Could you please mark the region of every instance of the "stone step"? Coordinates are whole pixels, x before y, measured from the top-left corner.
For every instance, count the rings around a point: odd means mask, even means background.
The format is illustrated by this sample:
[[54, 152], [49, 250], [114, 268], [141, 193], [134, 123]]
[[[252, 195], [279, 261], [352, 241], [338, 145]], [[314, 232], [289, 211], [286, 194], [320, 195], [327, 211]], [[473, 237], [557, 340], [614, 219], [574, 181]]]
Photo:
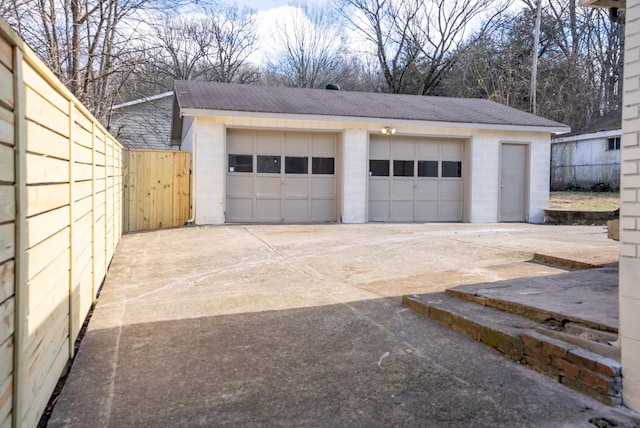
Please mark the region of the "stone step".
[[514, 361], [525, 364], [565, 385], [599, 400], [609, 405], [618, 405], [622, 404], [621, 383], [621, 366], [619, 361], [606, 355], [599, 354], [576, 343], [572, 343], [562, 340], [562, 336], [551, 337], [545, 330], [543, 335], [540, 329], [546, 329], [543, 325], [529, 318], [457, 298], [445, 293], [403, 296], [403, 304], [426, 317], [436, 320], [459, 332], [484, 343], [502, 353]]
[[444, 291], [450, 296], [526, 317], [556, 329], [564, 329], [565, 324], [581, 325], [596, 332], [610, 332], [614, 336], [607, 341], [615, 341], [618, 330], [617, 295], [618, 273], [615, 267], [604, 267], [585, 271], [574, 271], [543, 277], [521, 278], [490, 283], [482, 283], [458, 286]]
[[570, 323], [579, 324], [593, 330], [617, 333], [616, 329], [607, 325], [571, 315], [529, 305], [519, 302], [511, 301], [480, 294], [464, 288], [445, 289], [446, 294], [461, 300], [465, 300], [480, 305], [528, 318], [540, 324], [544, 324], [551, 327], [562, 328], [565, 324]]

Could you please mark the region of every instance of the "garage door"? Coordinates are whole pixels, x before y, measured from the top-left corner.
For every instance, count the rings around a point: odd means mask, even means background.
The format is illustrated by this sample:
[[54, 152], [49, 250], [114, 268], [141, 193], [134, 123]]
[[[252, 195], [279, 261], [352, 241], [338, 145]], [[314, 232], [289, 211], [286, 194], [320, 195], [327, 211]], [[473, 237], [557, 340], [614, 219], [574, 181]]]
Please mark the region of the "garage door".
[[337, 134], [227, 130], [227, 179], [226, 222], [331, 222], [336, 220], [336, 162]]
[[369, 170], [369, 221], [461, 221], [463, 210], [463, 142], [459, 140], [431, 140], [376, 136], [372, 136], [370, 141]]

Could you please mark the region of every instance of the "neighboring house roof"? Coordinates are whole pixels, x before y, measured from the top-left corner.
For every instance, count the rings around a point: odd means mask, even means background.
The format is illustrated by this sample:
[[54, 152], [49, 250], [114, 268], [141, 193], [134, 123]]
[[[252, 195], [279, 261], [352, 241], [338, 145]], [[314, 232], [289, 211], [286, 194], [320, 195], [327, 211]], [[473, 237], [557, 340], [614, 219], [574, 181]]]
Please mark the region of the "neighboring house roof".
[[109, 124], [109, 132], [122, 144], [128, 149], [137, 149], [160, 150], [173, 149], [170, 145], [172, 110], [173, 106], [173, 91], [160, 94], [116, 105], [111, 108], [111, 118]]
[[[434, 124], [465, 125], [472, 124], [482, 128], [500, 128], [504, 127], [533, 128], [548, 132], [566, 132], [570, 129], [565, 125], [484, 99], [473, 99], [330, 90], [244, 85], [195, 81], [175, 81], [176, 105], [174, 114], [189, 115], [234, 112], [261, 113], [265, 116], [272, 115], [287, 115], [318, 116], [346, 118], [363, 118], [387, 120], [428, 122]], [[180, 133], [174, 127], [173, 138], [180, 139]], [[178, 122], [179, 117], [174, 117], [174, 121]]]
[[552, 139], [552, 143], [558, 143], [591, 139], [596, 138], [605, 138], [613, 136], [618, 136], [622, 134], [621, 128], [622, 122], [622, 112], [619, 110], [615, 110], [604, 115], [594, 120], [591, 124], [584, 128], [570, 133], [558, 135]]

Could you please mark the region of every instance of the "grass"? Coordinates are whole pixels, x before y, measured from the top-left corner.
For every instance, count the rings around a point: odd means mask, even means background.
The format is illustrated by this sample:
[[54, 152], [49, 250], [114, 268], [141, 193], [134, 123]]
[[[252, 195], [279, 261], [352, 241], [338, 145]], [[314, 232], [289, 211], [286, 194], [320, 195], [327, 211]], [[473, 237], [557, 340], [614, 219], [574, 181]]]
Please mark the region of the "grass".
[[620, 208], [620, 196], [619, 192], [597, 192], [575, 191], [566, 191], [562, 192], [551, 192], [549, 208], [557, 208], [581, 210], [596, 211], [608, 211]]

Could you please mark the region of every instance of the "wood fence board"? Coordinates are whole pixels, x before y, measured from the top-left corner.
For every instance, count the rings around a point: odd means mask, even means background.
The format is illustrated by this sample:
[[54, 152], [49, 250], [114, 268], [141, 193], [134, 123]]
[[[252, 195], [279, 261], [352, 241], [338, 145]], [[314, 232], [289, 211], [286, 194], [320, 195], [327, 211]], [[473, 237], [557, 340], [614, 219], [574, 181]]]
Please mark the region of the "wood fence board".
[[12, 109], [14, 105], [14, 89], [13, 84], [14, 80], [12, 71], [7, 68], [2, 64], [0, 64], [0, 103]]
[[[173, 173], [172, 175], [173, 181], [172, 185], [174, 194], [178, 197], [172, 199], [172, 215], [173, 219], [178, 219], [177, 222], [181, 222], [184, 218], [185, 223], [189, 219], [190, 203], [190, 164], [190, 155], [183, 156], [175, 155], [173, 157]], [[175, 227], [181, 224], [173, 224]]]
[[50, 296], [54, 287], [68, 277], [69, 265], [68, 267], [69, 250], [62, 252], [57, 258], [50, 263], [40, 272], [34, 277], [30, 279], [27, 285], [29, 292], [29, 298], [26, 306], [29, 313], [34, 312], [41, 305], [43, 300]]
[[105, 206], [106, 196], [104, 191], [101, 191], [94, 194], [94, 210], [96, 210], [99, 216], [104, 215], [105, 211]]
[[[89, 268], [89, 273], [91, 272], [92, 256], [91, 251], [91, 247], [92, 243], [88, 241], [84, 243], [80, 242], [78, 244], [78, 251], [75, 256], [74, 261], [74, 269], [72, 281], [74, 283], [82, 280], [89, 276], [89, 280], [91, 275], [86, 275], [85, 269]], [[92, 285], [89, 283], [89, 287]], [[81, 244], [86, 244], [84, 246]]]
[[0, 185], [0, 223], [11, 221], [15, 219], [16, 206], [15, 203], [15, 186], [11, 185]]
[[13, 70], [13, 49], [11, 45], [8, 41], [0, 37], [0, 63], [2, 64], [10, 70]]
[[[90, 196], [83, 199], [76, 201], [74, 205], [74, 222], [77, 222], [78, 220], [87, 216], [87, 214], [90, 214], [92, 209], [93, 203], [92, 199]], [[74, 236], [77, 232], [77, 230], [74, 230]]]
[[[77, 138], [73, 146], [73, 158], [75, 162], [84, 163], [91, 165], [93, 160], [93, 152], [91, 147], [87, 147], [79, 142]], [[91, 144], [91, 134], [88, 134], [89, 144]]]
[[50, 263], [58, 258], [60, 254], [68, 250], [69, 246], [69, 232], [68, 227], [63, 229], [54, 235], [27, 251], [28, 265], [27, 270], [28, 280], [35, 277], [35, 276]]
[[69, 193], [68, 184], [65, 183], [61, 184], [55, 184], [35, 186], [27, 186], [27, 216], [32, 216], [63, 206], [68, 206], [69, 202]]
[[68, 207], [62, 207], [27, 219], [27, 244], [29, 248], [33, 247], [51, 236], [61, 230], [68, 227], [70, 223], [69, 211]]
[[106, 189], [106, 179], [97, 177], [94, 181], [94, 192], [95, 194], [99, 193], [103, 193]]
[[15, 254], [15, 223], [7, 223], [9, 224], [0, 225], [0, 263], [10, 259], [14, 258]]
[[93, 168], [91, 164], [89, 164], [74, 162], [74, 169], [73, 174], [74, 180], [81, 181], [88, 180], [92, 179], [93, 172]]
[[69, 162], [66, 160], [62, 160], [40, 155], [36, 155], [28, 153], [26, 157], [26, 160], [29, 167], [26, 172], [27, 184], [53, 183], [69, 182]]
[[73, 312], [71, 316], [71, 340], [75, 341], [84, 321], [90, 310], [93, 303], [92, 286], [91, 275], [92, 273], [90, 264], [87, 264], [80, 269], [80, 273], [77, 277], [73, 279], [73, 291], [71, 296]]
[[27, 133], [29, 137], [27, 140], [27, 149], [29, 152], [42, 154], [62, 159], [69, 159], [69, 147], [67, 139], [60, 135], [35, 122], [27, 121]]
[[[32, 67], [27, 65], [23, 67], [23, 80], [27, 88], [27, 93], [30, 91], [36, 94], [42, 99], [46, 100], [48, 104], [52, 106], [65, 116], [68, 116], [69, 110], [69, 101], [67, 97], [61, 93], [58, 89], [51, 86], [40, 73], [39, 73]], [[29, 117], [29, 103], [30, 99], [27, 94], [27, 114]], [[61, 133], [64, 135], [69, 135], [67, 127], [67, 132]], [[49, 121], [44, 121], [40, 123], [46, 123]]]
[[92, 196], [93, 184], [91, 180], [81, 181], [76, 180], [73, 184], [74, 187], [73, 192], [75, 200], [78, 201]]
[[0, 344], [0, 379], [5, 379], [10, 376], [13, 370], [13, 354], [14, 350], [13, 341], [13, 335], [6, 340]]
[[[72, 243], [79, 243], [84, 248], [84, 242], [93, 243], [92, 229], [94, 224], [93, 219], [92, 211], [89, 211], [82, 216], [78, 215], [74, 222], [73, 239]], [[85, 199], [89, 200], [92, 198], [87, 198]]]
[[11, 260], [0, 265], [0, 302], [2, 302], [14, 295], [15, 266], [15, 262]]
[[74, 104], [74, 117], [76, 124], [83, 128], [85, 130], [91, 133], [92, 129], [92, 125], [93, 121], [82, 111], [79, 109]]
[[0, 428], [10, 428], [12, 425], [12, 414], [13, 402], [12, 398], [13, 386], [13, 376], [10, 376], [0, 382]]
[[14, 334], [14, 305], [15, 301], [14, 298], [10, 298], [0, 304], [0, 343], [5, 341]]
[[100, 153], [104, 154], [105, 152], [105, 144], [106, 134], [99, 128], [94, 129], [94, 134], [96, 139], [95, 150]]
[[95, 255], [94, 260], [94, 265], [93, 269], [94, 273], [94, 293], [97, 293], [98, 289], [101, 285], [105, 276], [106, 271], [105, 268], [105, 257], [104, 252], [99, 252], [101, 253]]
[[13, 147], [7, 146], [0, 143], [0, 181], [8, 182], [11, 183], [15, 182], [15, 170], [14, 151]]
[[51, 287], [51, 292], [48, 298], [41, 303], [26, 319], [28, 333], [23, 343], [22, 353], [27, 362], [26, 368], [34, 367], [34, 363], [38, 361], [43, 362], [43, 367], [49, 366], [46, 361], [50, 363], [53, 355], [57, 355], [57, 349], [68, 336], [68, 315], [69, 305], [68, 300], [69, 278], [68, 273]]
[[105, 162], [105, 157], [104, 153], [102, 153], [94, 152], [94, 160], [96, 167], [96, 176], [103, 177], [105, 176], [104, 168]]
[[[27, 375], [25, 381], [25, 390], [27, 395], [30, 392], [28, 404], [24, 418], [24, 422], [25, 426], [36, 426], [42, 415], [51, 396], [51, 391], [53, 391], [66, 366], [68, 359], [69, 340], [67, 335], [65, 340], [57, 347], [57, 354], [50, 353], [52, 359], [50, 363], [46, 360], [40, 360], [34, 359], [32, 363], [38, 367], [31, 373], [37, 377], [31, 378]], [[52, 343], [47, 346], [52, 349]]]
[[61, 135], [69, 137], [69, 123], [68, 116], [53, 104], [32, 89], [27, 87], [25, 92], [26, 94], [26, 100], [25, 104], [26, 110], [26, 118], [43, 125], [46, 124], [47, 127]]
[[14, 116], [13, 112], [9, 110], [2, 106], [0, 106], [0, 142], [5, 143], [10, 145], [14, 145], [14, 139], [15, 141], [14, 132]]

